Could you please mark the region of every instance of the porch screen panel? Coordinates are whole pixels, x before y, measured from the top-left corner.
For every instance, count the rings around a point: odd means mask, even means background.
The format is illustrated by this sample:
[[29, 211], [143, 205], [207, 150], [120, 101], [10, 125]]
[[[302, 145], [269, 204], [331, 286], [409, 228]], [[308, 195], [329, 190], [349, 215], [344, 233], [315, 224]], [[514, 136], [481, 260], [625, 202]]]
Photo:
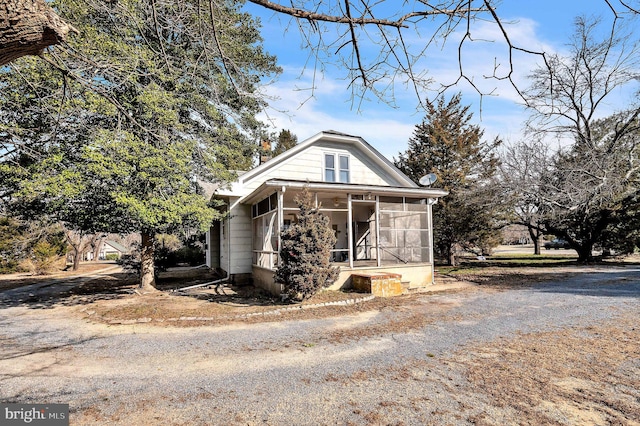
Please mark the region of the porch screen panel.
[[252, 222], [253, 234], [253, 264], [265, 268], [274, 269], [278, 261], [278, 245], [279, 219], [276, 202], [268, 198], [254, 205]]
[[422, 200], [403, 199], [396, 197], [380, 197], [380, 246], [383, 265], [388, 264], [420, 263], [429, 261], [430, 245], [428, 216], [426, 203]]

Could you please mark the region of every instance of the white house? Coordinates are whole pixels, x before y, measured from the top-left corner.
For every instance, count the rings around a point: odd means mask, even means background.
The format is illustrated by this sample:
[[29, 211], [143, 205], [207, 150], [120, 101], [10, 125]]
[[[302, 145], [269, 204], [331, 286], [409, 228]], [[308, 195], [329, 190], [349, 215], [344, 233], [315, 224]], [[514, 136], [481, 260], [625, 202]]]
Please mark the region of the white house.
[[293, 197], [305, 187], [313, 194], [322, 212], [329, 217], [338, 240], [332, 252], [332, 262], [341, 269], [340, 277], [330, 288], [337, 289], [351, 284], [351, 274], [399, 273], [405, 285], [411, 288], [422, 287], [433, 283], [432, 205], [441, 197], [447, 195], [447, 191], [418, 186], [362, 138], [325, 130], [300, 143], [293, 148], [249, 171], [239, 175], [238, 180], [228, 187], [217, 189], [212, 197], [223, 200], [228, 213], [227, 219], [215, 223], [207, 234], [206, 265], [223, 270], [234, 281], [251, 280], [257, 285], [278, 295], [283, 288], [272, 279], [279, 260], [280, 230], [295, 222], [298, 209]]

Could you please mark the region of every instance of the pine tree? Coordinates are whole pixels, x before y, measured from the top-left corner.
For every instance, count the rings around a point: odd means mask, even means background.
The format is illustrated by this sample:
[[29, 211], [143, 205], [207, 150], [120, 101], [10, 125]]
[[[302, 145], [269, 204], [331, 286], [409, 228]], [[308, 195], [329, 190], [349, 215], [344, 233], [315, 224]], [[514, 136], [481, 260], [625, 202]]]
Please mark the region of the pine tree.
[[[261, 78], [278, 72], [274, 57], [264, 52], [258, 30], [259, 23], [244, 12], [239, 2], [156, 1], [152, 2], [75, 2], [71, 0], [57, 0], [49, 4], [84, 35], [43, 53], [43, 59], [21, 58], [0, 69], [0, 193], [0, 203], [9, 202], [10, 213], [23, 216], [45, 214], [64, 223], [67, 228], [75, 230], [141, 234], [143, 247], [140, 286], [151, 290], [155, 283], [153, 273], [153, 242], [155, 235], [186, 227], [205, 230], [219, 214], [203, 197], [198, 181], [227, 182], [236, 178], [232, 170], [247, 170], [255, 151], [254, 137], [263, 127], [254, 116], [265, 105], [257, 88]], [[198, 17], [209, 15], [206, 24]]]
[[298, 139], [296, 135], [290, 132], [289, 130], [283, 129], [279, 134], [276, 144], [273, 150], [273, 155], [276, 156], [294, 147], [298, 143]]
[[280, 253], [282, 262], [277, 271], [275, 277], [276, 282], [284, 284], [284, 290], [293, 300], [304, 300], [315, 294], [322, 288], [331, 284], [336, 280], [340, 269], [330, 265], [331, 250], [336, 242], [335, 234], [329, 225], [329, 218], [321, 213], [314, 205], [311, 194], [305, 190], [295, 198], [300, 210], [297, 222], [282, 232], [281, 237], [282, 246]]
[[395, 165], [416, 182], [424, 175], [434, 173], [438, 178], [433, 186], [449, 190], [449, 195], [439, 200], [433, 211], [434, 229], [434, 243], [437, 253], [451, 264], [456, 264], [456, 250], [462, 248], [482, 254], [489, 252], [500, 241], [498, 225], [501, 204], [495, 195], [496, 186], [492, 181], [497, 171], [498, 161], [495, 150], [500, 143], [497, 139], [491, 143], [482, 142], [483, 132], [479, 126], [471, 124], [472, 114], [468, 112], [469, 106], [461, 106], [461, 95], [457, 94], [447, 104], [442, 97], [436, 104], [427, 103], [427, 113], [422, 123], [417, 125], [406, 152], [400, 155]]

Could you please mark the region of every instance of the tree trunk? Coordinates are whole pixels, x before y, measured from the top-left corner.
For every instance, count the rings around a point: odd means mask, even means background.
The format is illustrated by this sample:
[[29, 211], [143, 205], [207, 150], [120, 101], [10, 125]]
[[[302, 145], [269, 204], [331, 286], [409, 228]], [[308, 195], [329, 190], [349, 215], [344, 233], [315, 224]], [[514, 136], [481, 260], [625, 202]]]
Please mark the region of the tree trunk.
[[455, 251], [454, 247], [450, 246], [449, 246], [447, 250], [448, 264], [450, 266], [457, 266], [457, 260], [455, 255]]
[[540, 233], [535, 231], [533, 228], [529, 227], [528, 229], [531, 240], [532, 239], [534, 246], [534, 255], [539, 255], [541, 254], [540, 247]]
[[92, 259], [94, 262], [99, 260], [100, 251], [102, 247], [103, 241], [102, 237], [96, 235], [93, 239], [92, 244]]
[[155, 291], [156, 289], [154, 261], [154, 237], [152, 233], [144, 230], [141, 234], [142, 239], [141, 250], [141, 258], [140, 281], [139, 289], [140, 287], [144, 292]]
[[72, 248], [73, 252], [72, 259], [73, 257], [72, 266], [72, 271], [77, 271], [78, 270], [82, 255], [84, 246], [83, 243], [83, 234], [68, 230], [65, 230], [65, 236], [68, 243]]
[[39, 55], [45, 47], [62, 43], [69, 32], [78, 32], [77, 30], [63, 21], [44, 0], [4, 0], [0, 5], [0, 67], [20, 57], [27, 55]]
[[587, 263], [593, 260], [592, 253], [592, 246], [594, 246], [590, 243], [586, 243], [576, 248], [576, 250], [578, 253], [578, 262], [581, 263]]
[[80, 246], [76, 247], [74, 247], [73, 260], [73, 264], [72, 269], [73, 271], [77, 271], [82, 258], [83, 253]]

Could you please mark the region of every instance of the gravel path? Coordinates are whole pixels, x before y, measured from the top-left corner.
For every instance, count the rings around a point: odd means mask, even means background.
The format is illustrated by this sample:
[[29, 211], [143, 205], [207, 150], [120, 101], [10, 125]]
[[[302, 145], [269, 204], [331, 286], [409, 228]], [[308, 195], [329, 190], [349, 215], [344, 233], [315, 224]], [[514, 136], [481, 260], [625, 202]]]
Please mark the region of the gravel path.
[[[75, 315], [73, 308], [34, 309], [9, 303], [0, 305], [0, 402], [70, 403], [72, 424], [121, 424], [125, 425], [184, 424], [288, 424], [515, 424], [523, 422], [514, 404], [499, 404], [499, 398], [470, 381], [469, 369], [481, 361], [482, 348], [501, 342], [505, 348], [537, 333], [554, 332], [586, 337], [582, 344], [591, 344], [585, 333], [594, 327], [623, 327], [632, 348], [640, 346], [640, 268], [611, 268], [555, 282], [502, 291], [481, 287], [455, 293], [415, 295], [401, 308], [323, 319], [191, 328], [157, 328], [149, 325], [111, 326], [89, 323]], [[632, 407], [623, 412], [605, 413], [595, 420], [615, 417], [630, 425], [640, 425], [640, 380], [635, 389], [626, 390]], [[548, 407], [545, 419], [552, 424], [574, 424], [577, 415], [559, 407]], [[640, 376], [639, 350], [629, 357], [617, 367]]]

